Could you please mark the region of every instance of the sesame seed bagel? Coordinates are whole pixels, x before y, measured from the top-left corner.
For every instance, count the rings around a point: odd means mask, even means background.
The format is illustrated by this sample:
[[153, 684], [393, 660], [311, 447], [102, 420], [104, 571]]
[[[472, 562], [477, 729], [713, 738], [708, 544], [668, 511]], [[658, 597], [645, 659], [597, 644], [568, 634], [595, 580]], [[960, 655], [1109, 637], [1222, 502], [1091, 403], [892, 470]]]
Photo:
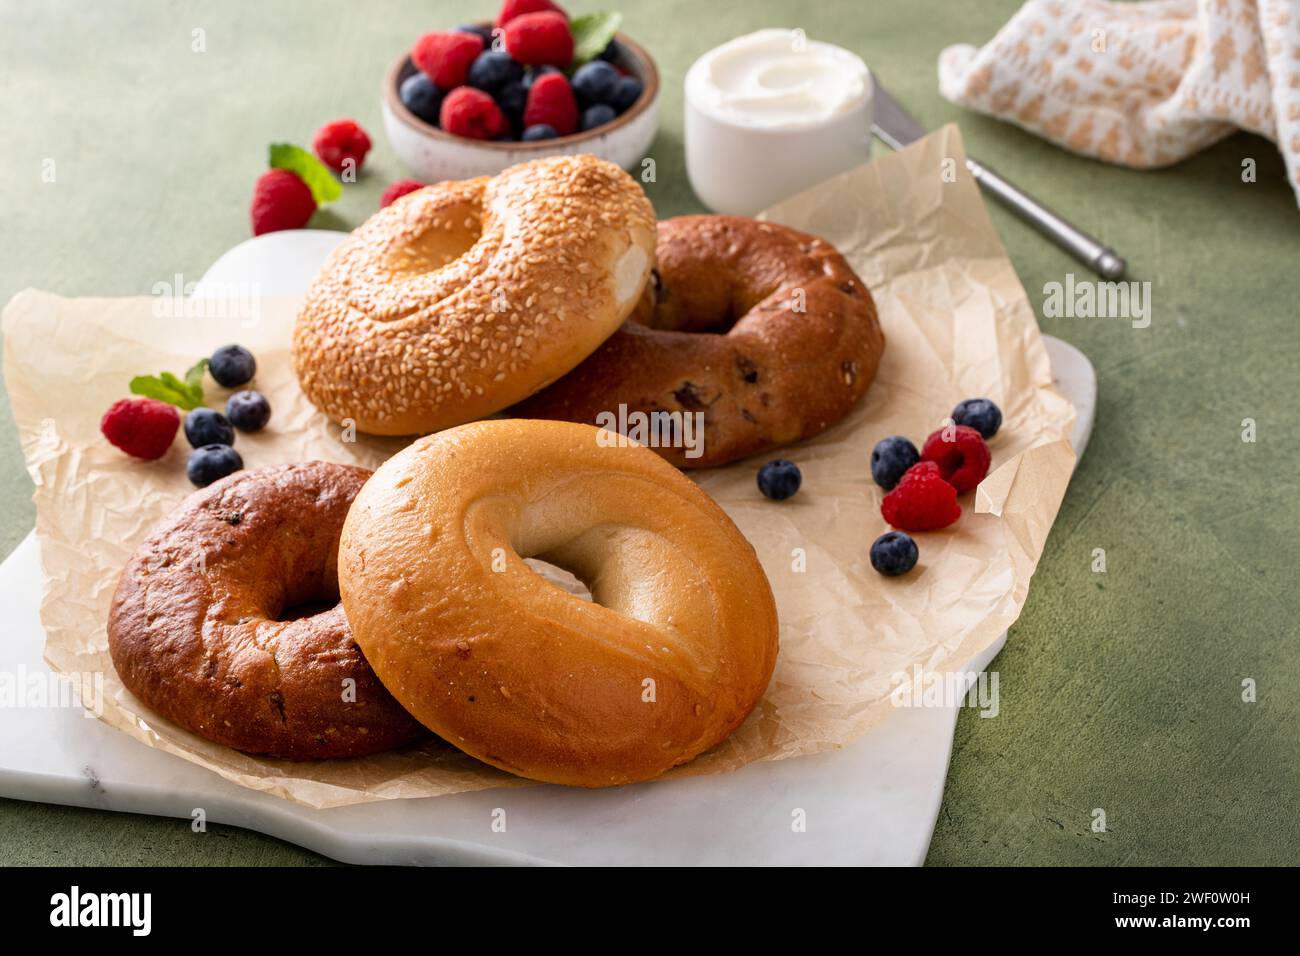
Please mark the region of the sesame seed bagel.
[[362, 432], [383, 435], [424, 434], [489, 415], [529, 395], [567, 372], [614, 332], [636, 305], [653, 264], [655, 233], [653, 210], [638, 184], [616, 165], [587, 155], [544, 158], [511, 167], [495, 177], [443, 183], [415, 191], [374, 215], [336, 249], [310, 288], [294, 329], [293, 362], [304, 393], [334, 421], [352, 420]]
[[[108, 625], [109, 646], [116, 670], [127, 688], [154, 711], [204, 738], [246, 752], [298, 760], [369, 755], [428, 735], [379, 683], [352, 637], [337, 591], [337, 543], [346, 513], [369, 471], [319, 461], [239, 472], [194, 493], [152, 531], [125, 566], [114, 595]], [[284, 614], [295, 607], [319, 613]]]
[[696, 444], [656, 441], [654, 450], [681, 468], [717, 466], [814, 436], [844, 417], [865, 393], [873, 380], [885, 343], [870, 292], [845, 259], [824, 240], [790, 228], [739, 217], [702, 215], [676, 218], [658, 223], [657, 272], [630, 320], [574, 371], [518, 406], [513, 415], [611, 425], [621, 407], [644, 415], [701, 416], [704, 439]]
[[[572, 423], [498, 419], [468, 424], [418, 440], [382, 465], [358, 496], [344, 526], [339, 553], [341, 597], [356, 638], [387, 689], [428, 728], [482, 761], [532, 779], [587, 788], [647, 780], [715, 746], [740, 725], [769, 684], [777, 653], [777, 616], [772, 592], [753, 549], [724, 512], [691, 481], [652, 452], [606, 431]], [[571, 571], [591, 590], [590, 602], [546, 581], [524, 561], [536, 557]]]

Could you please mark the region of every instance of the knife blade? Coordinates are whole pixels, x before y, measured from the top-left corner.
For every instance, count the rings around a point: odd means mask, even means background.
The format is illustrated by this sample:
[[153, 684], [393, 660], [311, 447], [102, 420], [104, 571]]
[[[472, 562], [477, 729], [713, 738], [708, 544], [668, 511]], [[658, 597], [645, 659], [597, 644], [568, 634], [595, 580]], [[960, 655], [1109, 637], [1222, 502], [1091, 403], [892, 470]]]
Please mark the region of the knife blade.
[[[967, 157], [966, 166], [980, 186], [1011, 211], [1102, 277], [1112, 281], [1122, 278], [1126, 270], [1126, 262], [1116, 252], [1047, 207], [974, 158]], [[874, 117], [872, 128], [874, 135], [895, 150], [901, 149], [926, 135], [928, 131], [882, 86], [873, 74], [875, 82]]]

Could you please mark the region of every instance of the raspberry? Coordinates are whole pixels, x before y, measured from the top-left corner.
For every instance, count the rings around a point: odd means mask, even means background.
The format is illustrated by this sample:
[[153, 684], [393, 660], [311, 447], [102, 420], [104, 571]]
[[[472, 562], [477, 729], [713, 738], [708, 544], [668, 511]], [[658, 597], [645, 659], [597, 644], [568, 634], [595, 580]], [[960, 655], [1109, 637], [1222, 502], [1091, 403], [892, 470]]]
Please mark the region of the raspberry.
[[519, 16], [539, 12], [557, 12], [568, 17], [564, 10], [550, 0], [505, 0], [495, 21], [496, 27], [501, 27]]
[[100, 430], [110, 443], [128, 454], [141, 459], [154, 460], [163, 456], [172, 444], [180, 424], [180, 416], [176, 407], [155, 399], [139, 397], [117, 400], [101, 417]]
[[433, 32], [421, 36], [416, 42], [411, 53], [412, 62], [442, 90], [450, 90], [465, 84], [469, 67], [483, 50], [482, 38], [474, 34], [458, 32]]
[[363, 129], [354, 121], [349, 119], [341, 119], [327, 123], [318, 130], [313, 140], [313, 148], [318, 157], [328, 166], [336, 172], [343, 172], [347, 160], [352, 159], [354, 171], [359, 170], [372, 144], [370, 139]]
[[983, 437], [973, 428], [963, 425], [953, 425], [937, 430], [928, 437], [922, 449], [921, 460], [936, 463], [942, 478], [950, 483], [960, 492], [974, 489], [988, 473], [991, 456]]
[[316, 202], [309, 188], [299, 176], [285, 169], [272, 169], [262, 175], [256, 183], [250, 209], [250, 215], [253, 234], [258, 235], [281, 230], [302, 228], [307, 224], [316, 208]]
[[418, 181], [410, 180], [400, 180], [390, 185], [383, 193], [380, 200], [380, 208], [386, 207], [398, 199], [410, 193], [423, 188], [426, 184]]
[[538, 76], [530, 86], [523, 116], [523, 124], [525, 128], [543, 124], [552, 127], [560, 137], [576, 132], [579, 116], [575, 96], [565, 76], [557, 72]]
[[567, 20], [561, 12], [539, 12], [521, 15], [509, 22], [504, 28], [505, 50], [517, 61], [529, 66], [548, 65], [565, 67], [572, 61], [574, 53], [574, 40]]
[[472, 87], [462, 87], [454, 90], [444, 99], [440, 113], [440, 125], [447, 133], [472, 139], [487, 140], [494, 139], [507, 129], [507, 124], [503, 113], [489, 94]]
[[909, 469], [897, 486], [883, 498], [881, 506], [882, 517], [892, 526], [901, 530], [917, 532], [935, 530], [948, 526], [960, 517], [961, 509], [956, 500], [957, 490], [941, 477], [938, 464], [923, 461]]

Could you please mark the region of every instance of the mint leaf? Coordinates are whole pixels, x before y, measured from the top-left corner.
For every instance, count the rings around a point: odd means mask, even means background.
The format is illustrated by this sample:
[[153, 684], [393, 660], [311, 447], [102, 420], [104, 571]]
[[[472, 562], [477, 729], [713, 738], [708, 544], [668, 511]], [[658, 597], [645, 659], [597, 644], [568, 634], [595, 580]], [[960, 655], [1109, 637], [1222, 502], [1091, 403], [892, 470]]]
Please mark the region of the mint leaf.
[[182, 380], [172, 373], [164, 371], [159, 374], [159, 377], [165, 385], [183, 394], [188, 396], [190, 393], [188, 385]]
[[578, 16], [569, 23], [574, 40], [574, 56], [571, 68], [575, 68], [598, 57], [608, 45], [617, 32], [622, 21], [622, 14], [618, 12], [600, 12]]
[[160, 376], [136, 376], [129, 382], [129, 391], [133, 394], [156, 399], [175, 405], [187, 411], [199, 406], [200, 401], [196, 401], [188, 386], [170, 373], [163, 372]]
[[209, 358], [202, 358], [185, 373], [185, 382], [196, 402], [203, 403], [203, 389], [202, 385], [205, 373], [209, 364]]
[[341, 186], [333, 177], [328, 169], [317, 157], [305, 150], [292, 144], [276, 143], [269, 147], [269, 164], [271, 168], [288, 170], [298, 175], [308, 186], [318, 206], [337, 200], [342, 194]]
[[204, 400], [203, 377], [210, 361], [204, 357], [188, 369], [183, 380], [172, 373], [165, 371], [156, 376], [136, 376], [130, 380], [129, 389], [131, 393], [167, 402], [187, 411], [202, 405]]

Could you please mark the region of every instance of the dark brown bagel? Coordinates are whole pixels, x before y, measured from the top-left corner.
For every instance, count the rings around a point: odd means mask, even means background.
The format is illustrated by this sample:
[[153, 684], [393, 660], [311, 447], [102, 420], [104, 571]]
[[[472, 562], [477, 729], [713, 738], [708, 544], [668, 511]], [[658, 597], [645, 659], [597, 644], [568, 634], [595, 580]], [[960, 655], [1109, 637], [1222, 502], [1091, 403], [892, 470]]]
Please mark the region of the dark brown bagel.
[[719, 465], [812, 437], [844, 417], [870, 386], [885, 344], [870, 292], [841, 255], [822, 239], [785, 227], [732, 216], [687, 216], [659, 222], [657, 282], [652, 280], [635, 313], [595, 353], [561, 379], [513, 408], [516, 416], [605, 424], [624, 404], [629, 412], [703, 413], [702, 454], [692, 458], [684, 447], [655, 447], [655, 451], [682, 469]]
[[[149, 535], [125, 567], [114, 596], [108, 626], [109, 645], [116, 670], [129, 690], [159, 714], [203, 737], [245, 752], [294, 759], [360, 756], [383, 751], [426, 735], [426, 731], [385, 691], [354, 641], [338, 595], [337, 544], [349, 507], [370, 473], [359, 468], [318, 461], [237, 473], [191, 495]], [[282, 621], [284, 611], [307, 604], [327, 606], [318, 613]]]

